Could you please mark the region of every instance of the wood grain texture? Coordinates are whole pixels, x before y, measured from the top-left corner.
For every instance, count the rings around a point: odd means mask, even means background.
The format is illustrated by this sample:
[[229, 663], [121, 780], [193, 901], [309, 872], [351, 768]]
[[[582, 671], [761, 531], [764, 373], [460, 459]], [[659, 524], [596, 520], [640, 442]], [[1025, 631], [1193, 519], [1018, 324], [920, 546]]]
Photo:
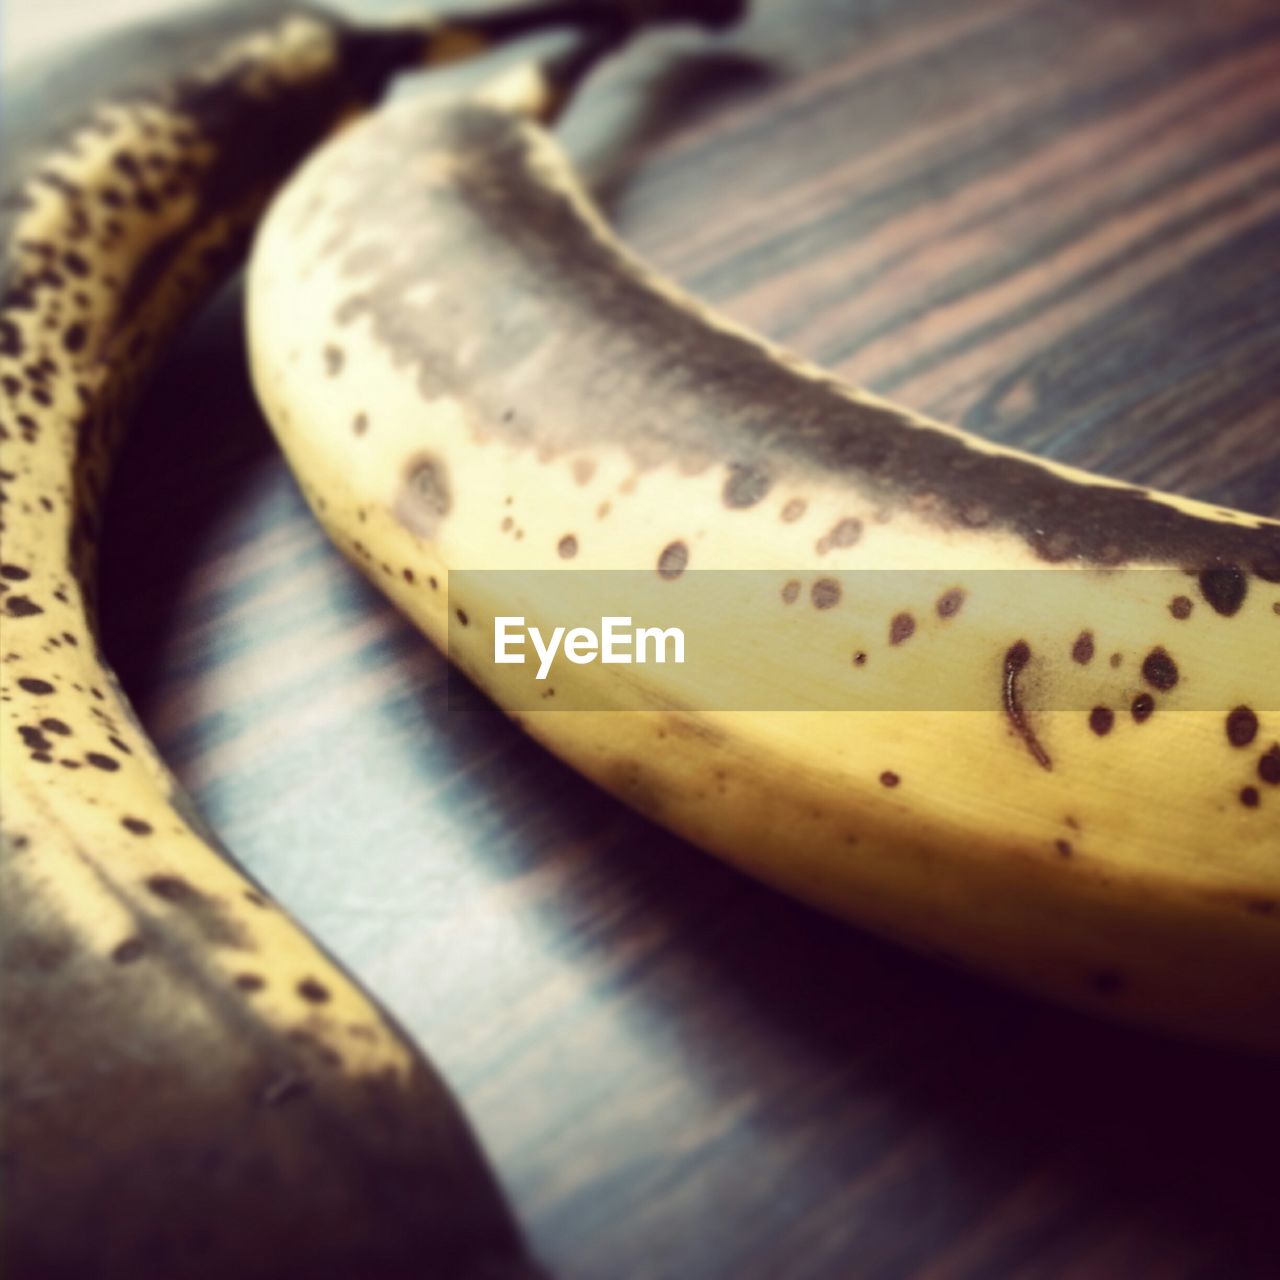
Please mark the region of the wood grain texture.
[[[529, 744], [479, 697], [446, 683], [443, 664], [326, 545], [276, 458], [248, 390], [235, 294], [227, 296], [169, 362], [121, 467], [108, 523], [103, 622], [108, 650], [158, 742], [215, 826], [256, 874], [377, 991], [422, 1040], [466, 1103], [543, 1261], [563, 1278], [1236, 1277], [1275, 1275], [1280, 1114], [1275, 1068], [1094, 1023], [950, 973], [780, 899], [626, 812]], [[674, 32], [632, 52], [587, 90], [563, 130], [611, 218], [651, 261], [731, 314], [866, 385], [992, 437], [1128, 479], [1280, 516], [1280, 12], [1269, 0], [1112, 4], [1094, 0], [798, 0], [765, 6], [744, 29], [713, 44]]]

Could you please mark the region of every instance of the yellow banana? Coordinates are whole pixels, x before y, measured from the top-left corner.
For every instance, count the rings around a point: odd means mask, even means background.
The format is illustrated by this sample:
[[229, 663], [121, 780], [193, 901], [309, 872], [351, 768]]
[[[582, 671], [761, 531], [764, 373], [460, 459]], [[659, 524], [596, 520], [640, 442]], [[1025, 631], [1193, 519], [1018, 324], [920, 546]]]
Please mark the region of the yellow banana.
[[[261, 227], [249, 270], [249, 338], [255, 388], [311, 507], [341, 550], [532, 735], [623, 800], [762, 879], [883, 934], [1081, 1008], [1252, 1049], [1280, 1050], [1280, 522], [1140, 490], [998, 447], [851, 388], [716, 316], [653, 274], [617, 242], [542, 124], [555, 97], [533, 78], [466, 103], [394, 105], [323, 148], [286, 186]], [[542, 681], [529, 665], [498, 663], [513, 618], [549, 637], [556, 626], [624, 614], [661, 626], [687, 622], [697, 659], [614, 667], [559, 659]]]
[[6, 82], [0, 328], [0, 479], [5, 487], [0, 555], [0, 716], [3, 928], [0, 991], [3, 1139], [0, 1269], [6, 1277], [362, 1277], [533, 1274], [510, 1218], [460, 1113], [432, 1069], [392, 1020], [216, 845], [141, 730], [99, 650], [93, 622], [95, 544], [111, 456], [137, 392], [177, 326], [233, 268], [272, 189], [311, 145], [373, 99], [395, 71], [480, 52], [498, 40], [560, 22], [588, 26], [613, 39], [640, 20], [729, 17], [726, 5], [642, 3], [623, 6], [571, 1], [375, 30], [290, 4], [238, 4], [96, 44], [81, 59]]

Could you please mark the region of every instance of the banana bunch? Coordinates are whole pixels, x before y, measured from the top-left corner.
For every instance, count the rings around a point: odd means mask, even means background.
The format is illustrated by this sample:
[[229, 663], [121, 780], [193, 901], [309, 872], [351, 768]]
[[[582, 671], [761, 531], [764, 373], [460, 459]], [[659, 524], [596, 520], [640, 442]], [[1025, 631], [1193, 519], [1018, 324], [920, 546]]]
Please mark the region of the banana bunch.
[[[249, 270], [249, 330], [254, 386], [309, 504], [338, 547], [530, 735], [622, 800], [756, 877], [881, 934], [1082, 1009], [1253, 1050], [1280, 1051], [1280, 522], [1121, 484], [999, 447], [847, 386], [714, 314], [647, 269], [613, 235], [545, 127], [564, 95], [532, 73], [465, 102], [414, 101], [385, 109], [319, 150], [284, 188], [259, 230]], [[595, 662], [511, 663], [512, 641], [619, 614], [694, 626], [703, 659], [606, 668]]]
[[482, 52], [502, 40], [555, 25], [582, 26], [602, 48], [649, 20], [731, 18], [724, 3], [553, 1], [534, 6], [384, 28], [360, 27], [302, 5], [238, 3], [99, 43], [78, 58], [6, 81], [3, 120], [0, 478], [4, 499], [0, 551], [0, 903], [0, 1095], [2, 1109], [0, 1273], [11, 1279], [307, 1276], [306, 1280], [535, 1275], [488, 1169], [446, 1088], [392, 1019], [237, 865], [200, 821], [143, 732], [97, 646], [93, 570], [104, 486], [132, 405], [174, 332], [235, 266], [272, 191], [311, 146], [375, 99], [394, 72]]

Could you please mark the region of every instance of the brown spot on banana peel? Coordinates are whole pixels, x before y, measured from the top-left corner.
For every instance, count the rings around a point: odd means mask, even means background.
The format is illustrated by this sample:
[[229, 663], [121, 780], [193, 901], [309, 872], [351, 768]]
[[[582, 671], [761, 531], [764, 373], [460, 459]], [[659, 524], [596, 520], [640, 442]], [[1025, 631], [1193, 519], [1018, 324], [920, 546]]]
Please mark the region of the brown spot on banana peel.
[[40, 615], [44, 612], [43, 608], [26, 596], [16, 595], [8, 595], [4, 603], [4, 611], [10, 618], [22, 618]]
[[440, 525], [452, 508], [452, 497], [445, 463], [433, 454], [421, 453], [411, 458], [403, 469], [401, 486], [394, 500], [393, 507], [395, 516], [409, 531], [420, 537], [430, 540], [436, 536]]
[[723, 486], [722, 497], [725, 506], [731, 509], [741, 509], [753, 506], [767, 494], [772, 484], [772, 480], [767, 470], [760, 466], [731, 461], [728, 465], [728, 474]]
[[[1244, 571], [1236, 564], [1221, 564], [1204, 568], [1199, 575], [1200, 590], [1205, 599], [1218, 614], [1229, 618], [1238, 612], [1247, 594], [1248, 584]], [[1260, 562], [1260, 567], [1256, 570], [1266, 581], [1270, 566]]]
[[687, 544], [678, 540], [668, 544], [661, 552], [658, 561], [658, 574], [666, 580], [673, 580], [680, 577], [687, 567], [689, 560], [689, 550]]
[[811, 601], [815, 609], [822, 611], [829, 610], [839, 604], [842, 596], [842, 588], [840, 582], [833, 578], [820, 578], [813, 583], [810, 592]]
[[889, 633], [889, 641], [891, 645], [897, 646], [903, 643], [914, 635], [916, 628], [915, 618], [908, 612], [903, 611], [895, 615], [890, 624]]
[[853, 517], [846, 517], [838, 522], [831, 530], [817, 541], [815, 548], [818, 554], [824, 554], [833, 549], [847, 549], [857, 544], [863, 533], [862, 521]]
[[1094, 707], [1089, 714], [1088, 720], [1090, 728], [1098, 737], [1105, 737], [1110, 733], [1115, 724], [1115, 714], [1110, 708], [1100, 705]]
[[1176, 662], [1163, 647], [1158, 646], [1144, 657], [1142, 668], [1143, 678], [1156, 689], [1166, 693], [1177, 685], [1180, 675]]
[[1226, 717], [1226, 733], [1228, 740], [1233, 747], [1241, 748], [1250, 745], [1258, 735], [1259, 723], [1256, 713], [1249, 707], [1241, 705], [1231, 710]]
[[1131, 713], [1135, 723], [1144, 723], [1154, 712], [1156, 704], [1153, 697], [1148, 693], [1144, 692], [1135, 696], [1131, 704]]
[[198, 889], [182, 877], [174, 875], [155, 875], [147, 879], [146, 886], [152, 894], [167, 906], [180, 910], [209, 945], [237, 950], [254, 950], [250, 934], [221, 900]]
[[118, 964], [131, 964], [142, 958], [146, 951], [146, 945], [141, 938], [132, 937], [122, 941], [111, 951], [111, 959]]
[[1031, 649], [1025, 640], [1018, 640], [1006, 651], [1003, 667], [1002, 690], [1002, 702], [1006, 717], [1017, 735], [1021, 737], [1033, 759], [1045, 770], [1052, 770], [1052, 760], [1039, 741], [1028, 719], [1023, 703], [1020, 682], [1022, 674], [1032, 657]]
[[[723, 501], [732, 511], [756, 506], [781, 480], [847, 484], [878, 510], [911, 509], [916, 517], [955, 532], [980, 527], [1011, 532], [1043, 561], [1099, 565], [1156, 563], [1189, 568], [1201, 575], [1201, 592], [1220, 616], [1231, 617], [1242, 605], [1249, 570], [1265, 577], [1280, 563], [1280, 525], [1196, 515], [1143, 490], [1066, 476], [1033, 459], [988, 447], [792, 366], [755, 341], [707, 320], [696, 303], [683, 304], [658, 285], [597, 225], [579, 212], [586, 199], [570, 182], [549, 138], [501, 112], [480, 106], [445, 110], [415, 102], [388, 115], [340, 152], [344, 202], [332, 215], [358, 246], [359, 226], [370, 203], [387, 212], [378, 225], [386, 253], [345, 256], [341, 265], [353, 300], [360, 297], [375, 342], [415, 368], [424, 395], [458, 394], [479, 407], [489, 430], [515, 443], [560, 454], [613, 446], [623, 448], [641, 470], [711, 455], [721, 459]], [[504, 412], [534, 368], [556, 373], [541, 384], [538, 413], [504, 418]], [[607, 365], [611, 397], [629, 406], [627, 415], [600, 413], [598, 397], [584, 393]], [[475, 319], [467, 344], [453, 342], [459, 299]], [[405, 154], [448, 156], [448, 165], [406, 165]], [[498, 323], [518, 309], [518, 341], [513, 348], [512, 323]], [[413, 288], [425, 278], [436, 286], [427, 298]], [[501, 304], [505, 316], [476, 314]]]

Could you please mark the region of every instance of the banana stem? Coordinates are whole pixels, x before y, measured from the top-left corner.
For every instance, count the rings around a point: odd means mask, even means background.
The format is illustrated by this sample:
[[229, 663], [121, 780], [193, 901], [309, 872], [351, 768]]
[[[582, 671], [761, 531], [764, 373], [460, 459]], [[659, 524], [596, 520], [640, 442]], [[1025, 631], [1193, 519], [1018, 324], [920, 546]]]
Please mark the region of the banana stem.
[[536, 118], [549, 125], [557, 119], [588, 75], [604, 60], [622, 47], [634, 32], [634, 28], [616, 28], [587, 36], [559, 55], [548, 58], [540, 64], [539, 70], [545, 86], [544, 99]]
[[565, 26], [591, 29], [624, 21], [615, 7], [600, 0], [536, 0], [481, 12], [435, 15], [407, 23], [348, 27], [345, 33], [347, 75], [363, 101], [376, 101], [394, 75], [428, 66], [440, 66], [476, 57], [515, 39]]
[[518, 110], [543, 124], [554, 123], [588, 75], [605, 59], [618, 50], [634, 35], [643, 28], [668, 22], [694, 22], [709, 28], [722, 28], [738, 21], [745, 10], [745, 0], [609, 0], [608, 8], [613, 20], [595, 24], [571, 49], [531, 65], [525, 102], [515, 104]]
[[666, 23], [694, 23], [714, 30], [737, 22], [745, 8], [746, 0], [535, 0], [487, 11], [444, 14], [414, 24], [356, 29], [350, 36], [350, 74], [368, 101], [376, 98], [393, 74], [426, 65], [437, 66], [477, 56], [514, 39], [565, 26], [587, 32], [580, 45], [562, 58], [553, 59], [532, 76], [526, 71], [522, 88], [496, 92], [493, 98], [521, 113], [545, 120], [554, 119], [591, 67], [639, 28]]
[[638, 28], [635, 24], [612, 24], [581, 37], [571, 48], [540, 60], [524, 62], [503, 71], [482, 85], [474, 95], [475, 100], [491, 107], [547, 125], [554, 123], [588, 75], [605, 59], [625, 45]]
[[463, 57], [523, 36], [558, 27], [572, 27], [599, 33], [602, 40], [616, 42], [637, 28], [659, 24], [689, 22], [709, 28], [721, 28], [737, 21], [745, 9], [745, 0], [538, 0], [488, 11], [447, 14], [430, 21], [424, 59], [436, 65], [453, 57]]
[[439, 19], [440, 26], [481, 33], [494, 40], [518, 36], [551, 26], [604, 27], [635, 28], [670, 22], [690, 22], [710, 28], [721, 28], [736, 22], [745, 11], [745, 0], [536, 0], [532, 2], [481, 13], [464, 13]]
[[628, 21], [627, 10], [620, 5], [599, 0], [536, 0], [536, 3], [524, 3], [486, 11], [446, 14], [430, 20], [432, 28], [442, 33], [452, 31], [480, 36], [494, 43], [556, 26], [585, 27], [623, 23]]
[[622, 6], [603, 0], [541, 0], [487, 11], [443, 15], [428, 19], [425, 25], [426, 39], [422, 54], [423, 60], [435, 65], [470, 56], [514, 39], [559, 27], [571, 27], [589, 30], [600, 27], [611, 28], [629, 24], [630, 20]]

